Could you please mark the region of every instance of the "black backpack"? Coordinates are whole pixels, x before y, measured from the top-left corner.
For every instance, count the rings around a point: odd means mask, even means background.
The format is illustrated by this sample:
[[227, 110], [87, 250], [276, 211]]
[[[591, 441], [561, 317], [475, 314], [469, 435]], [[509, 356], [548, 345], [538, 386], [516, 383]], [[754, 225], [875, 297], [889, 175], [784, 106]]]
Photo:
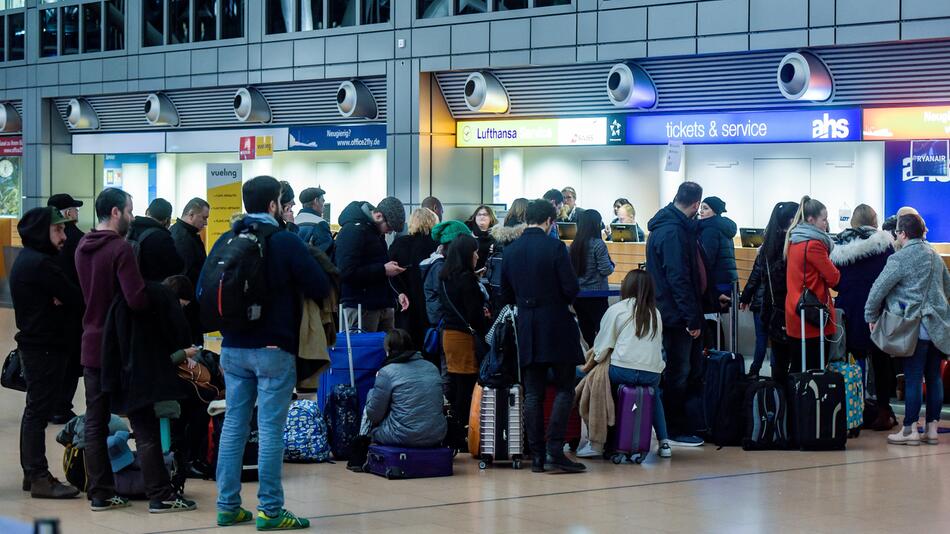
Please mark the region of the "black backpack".
[[274, 225], [252, 222], [249, 229], [233, 235], [214, 249], [207, 260], [199, 282], [200, 292], [198, 297], [203, 325], [211, 331], [237, 330], [254, 325], [262, 318], [263, 304], [267, 294], [265, 258], [267, 238], [278, 230]]
[[159, 228], [151, 227], [145, 230], [139, 235], [135, 239], [127, 238], [128, 242], [132, 248], [134, 257], [135, 257], [137, 262], [140, 267], [142, 263], [141, 254], [141, 244], [150, 236], [160, 230]]
[[788, 449], [790, 444], [788, 429], [787, 403], [784, 390], [773, 380], [761, 379], [752, 383], [746, 391], [743, 409], [745, 416], [745, 435], [742, 441], [742, 447], [746, 450], [781, 450]]

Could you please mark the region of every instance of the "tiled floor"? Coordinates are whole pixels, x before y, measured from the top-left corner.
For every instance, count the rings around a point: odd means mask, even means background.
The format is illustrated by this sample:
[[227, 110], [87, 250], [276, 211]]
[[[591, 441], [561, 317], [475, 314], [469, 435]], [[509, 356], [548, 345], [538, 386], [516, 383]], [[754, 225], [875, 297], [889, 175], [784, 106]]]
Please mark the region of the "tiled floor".
[[[733, 533], [838, 532], [887, 533], [910, 531], [950, 532], [950, 434], [939, 446], [899, 447], [886, 445], [884, 433], [865, 432], [843, 452], [746, 452], [733, 448], [718, 450], [711, 446], [674, 452], [673, 460], [661, 460], [652, 454], [643, 465], [616, 465], [599, 461], [589, 462], [590, 472], [578, 475], [536, 474], [499, 467], [481, 471], [467, 455], [456, 459], [454, 477], [411, 481], [389, 481], [367, 474], [349, 473], [342, 464], [286, 465], [284, 481], [288, 508], [313, 519], [314, 531], [386, 534], [463, 533], [547, 533], [714, 532]], [[20, 518], [59, 517], [65, 534], [94, 533], [211, 532], [214, 528], [214, 483], [189, 480], [187, 492], [201, 507], [195, 512], [150, 517], [143, 501], [124, 511], [90, 513], [85, 500], [62, 502], [32, 500], [19, 489], [18, 426], [24, 395], [2, 389], [0, 405], [0, 516]], [[54, 427], [49, 431], [48, 449], [54, 473], [60, 476], [62, 447], [53, 440]], [[0, 332], [5, 332], [8, 346], [13, 346], [9, 311], [0, 309]], [[254, 508], [256, 485], [245, 485], [244, 494], [248, 507]], [[251, 527], [234, 527], [233, 532], [251, 532]]]

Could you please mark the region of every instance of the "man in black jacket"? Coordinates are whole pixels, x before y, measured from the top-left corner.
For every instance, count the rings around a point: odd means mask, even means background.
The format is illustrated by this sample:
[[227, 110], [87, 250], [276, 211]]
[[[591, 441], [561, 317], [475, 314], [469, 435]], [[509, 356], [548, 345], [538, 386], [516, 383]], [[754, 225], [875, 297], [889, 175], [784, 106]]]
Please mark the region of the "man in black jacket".
[[17, 343], [27, 385], [26, 404], [21, 421], [20, 438], [20, 458], [24, 475], [23, 490], [38, 498], [73, 498], [79, 494], [78, 489], [60, 482], [50, 474], [45, 449], [45, 431], [47, 422], [60, 401], [60, 394], [67, 364], [70, 326], [67, 317], [81, 306], [82, 296], [79, 287], [72, 282], [55, 261], [55, 257], [63, 247], [66, 240], [64, 228], [65, 219], [54, 207], [31, 208], [16, 225], [24, 246], [13, 265], [10, 276], [10, 284], [18, 332], [15, 337]]
[[[76, 416], [72, 404], [78, 385], [79, 379], [82, 375], [81, 356], [82, 320], [84, 305], [81, 301], [76, 308], [69, 310], [67, 319], [70, 328], [67, 334], [69, 341], [67, 349], [67, 365], [62, 386], [60, 401], [54, 410], [49, 422], [59, 425], [64, 424]], [[47, 205], [56, 209], [64, 218], [69, 219], [65, 224], [65, 244], [61, 252], [54, 257], [65, 274], [78, 288], [79, 284], [75, 263], [75, 254], [79, 241], [85, 235], [78, 227], [79, 209], [84, 203], [67, 194], [54, 194], [49, 199]]]
[[138, 260], [141, 273], [145, 280], [160, 282], [169, 277], [183, 272], [184, 264], [176, 249], [175, 243], [168, 229], [172, 212], [171, 204], [166, 200], [161, 198], [157, 198], [148, 206], [145, 217], [139, 216], [135, 217], [130, 227], [127, 239], [138, 243]]
[[356, 310], [362, 307], [362, 330], [369, 332], [388, 331], [394, 329], [394, 308], [396, 295], [389, 280], [406, 270], [394, 261], [389, 261], [385, 235], [391, 232], [401, 232], [405, 222], [405, 210], [402, 202], [394, 197], [387, 197], [380, 202], [377, 208], [368, 203], [356, 201], [352, 202], [341, 212], [339, 220], [341, 228], [336, 240], [335, 262], [341, 273], [341, 298], [350, 328], [355, 328], [360, 318]]
[[[183, 274], [190, 280], [193, 287], [197, 287], [200, 280], [200, 274], [207, 257], [205, 245], [201, 238], [200, 233], [207, 225], [210, 214], [210, 205], [203, 199], [195, 197], [186, 204], [179, 219], [170, 229], [176, 250], [183, 263]], [[184, 309], [185, 314], [191, 327], [191, 334], [192, 342], [196, 345], [203, 345], [203, 330], [201, 326], [200, 311], [197, 299], [193, 299]]]
[[685, 407], [690, 385], [699, 383], [702, 328], [703, 324], [702, 297], [706, 289], [707, 281], [697, 234], [696, 216], [702, 199], [702, 187], [692, 182], [683, 182], [680, 186], [673, 202], [660, 210], [648, 223], [649, 235], [647, 243], [647, 269], [655, 283], [657, 304], [663, 323], [663, 343], [667, 359], [663, 385], [664, 401], [672, 444], [682, 446], [701, 446], [704, 440], [690, 434], [692, 427], [687, 420]]

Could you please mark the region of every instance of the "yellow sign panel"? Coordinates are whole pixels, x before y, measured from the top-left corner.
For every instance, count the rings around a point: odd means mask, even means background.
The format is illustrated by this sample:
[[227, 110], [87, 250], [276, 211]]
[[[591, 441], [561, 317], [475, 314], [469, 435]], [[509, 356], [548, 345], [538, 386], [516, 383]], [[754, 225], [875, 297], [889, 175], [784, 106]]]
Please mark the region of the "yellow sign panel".
[[273, 136], [267, 135], [269, 136], [256, 136], [256, 146], [255, 155], [257, 159], [268, 158], [273, 158]]
[[590, 118], [508, 120], [469, 121], [458, 121], [457, 126], [456, 147], [521, 147], [542, 146], [605, 145], [607, 141], [607, 121], [605, 117]]
[[206, 245], [208, 252], [220, 236], [230, 230], [232, 217], [236, 214], [240, 214], [243, 210], [242, 199], [242, 164], [208, 164], [206, 168], [207, 198], [210, 208], [210, 215], [206, 232]]

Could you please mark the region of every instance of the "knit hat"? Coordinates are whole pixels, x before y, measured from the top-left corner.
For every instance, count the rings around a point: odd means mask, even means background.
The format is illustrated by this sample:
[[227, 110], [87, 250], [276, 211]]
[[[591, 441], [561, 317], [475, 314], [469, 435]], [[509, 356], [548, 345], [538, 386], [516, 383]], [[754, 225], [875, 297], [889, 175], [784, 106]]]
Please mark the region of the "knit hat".
[[454, 240], [459, 235], [472, 235], [472, 231], [463, 222], [456, 220], [450, 220], [441, 223], [432, 228], [431, 235], [434, 240], [441, 244], [447, 244]]
[[710, 196], [703, 200], [703, 203], [707, 204], [717, 215], [719, 215], [727, 211], [725, 202], [718, 197], [714, 196]]
[[405, 223], [405, 209], [403, 204], [398, 198], [392, 197], [386, 197], [377, 205], [376, 210], [382, 214], [392, 231], [399, 233], [403, 231]]

